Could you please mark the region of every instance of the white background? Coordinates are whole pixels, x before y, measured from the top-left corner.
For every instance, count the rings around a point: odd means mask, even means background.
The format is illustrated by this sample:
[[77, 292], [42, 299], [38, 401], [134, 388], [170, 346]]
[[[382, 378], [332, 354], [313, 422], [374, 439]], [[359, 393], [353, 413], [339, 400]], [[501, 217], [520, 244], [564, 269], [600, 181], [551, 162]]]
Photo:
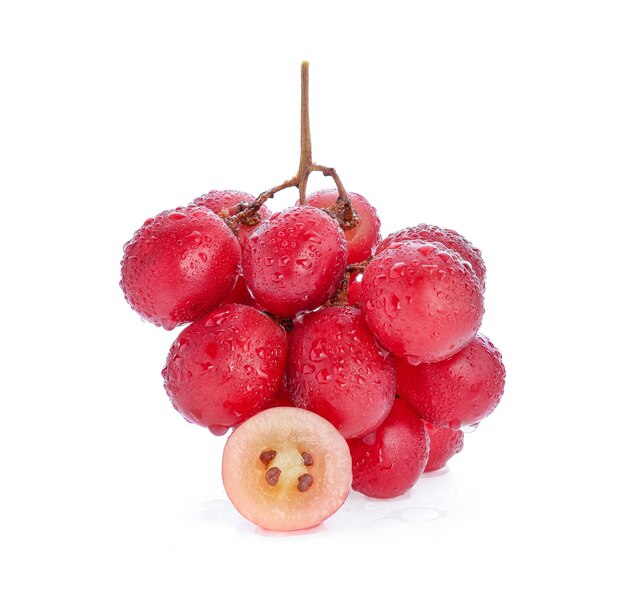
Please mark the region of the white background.
[[[0, 10], [1, 333], [0, 498], [0, 593], [5, 594], [96, 594], [321, 593], [573, 593], [623, 594], [624, 472], [625, 358], [623, 204], [626, 197], [626, 21], [623, 3], [597, 1], [453, 2], [317, 2], [5, 2]], [[256, 194], [294, 174], [298, 163], [299, 62], [311, 60], [311, 107], [314, 159], [337, 168], [348, 188], [366, 196], [379, 210], [385, 234], [420, 221], [457, 229], [482, 249], [488, 268], [484, 331], [502, 349], [508, 373], [506, 393], [498, 410], [471, 436], [445, 473], [423, 478], [408, 496], [384, 503], [355, 495], [317, 531], [291, 537], [261, 533], [232, 510], [221, 485], [220, 464], [223, 440], [187, 423], [170, 407], [159, 374], [174, 335], [143, 322], [126, 304], [118, 285], [122, 245], [148, 216], [185, 203], [212, 188], [236, 188]], [[287, 192], [272, 208], [284, 207], [296, 198]], [[328, 186], [322, 178], [311, 178], [311, 188]]]

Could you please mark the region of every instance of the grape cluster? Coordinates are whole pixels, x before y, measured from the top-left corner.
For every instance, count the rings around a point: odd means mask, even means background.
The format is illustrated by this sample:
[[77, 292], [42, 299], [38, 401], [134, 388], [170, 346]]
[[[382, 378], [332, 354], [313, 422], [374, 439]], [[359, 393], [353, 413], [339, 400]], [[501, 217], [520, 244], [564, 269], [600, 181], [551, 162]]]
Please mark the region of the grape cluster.
[[[329, 485], [340, 481], [323, 476], [336, 449], [315, 438], [315, 418], [285, 415], [294, 409], [310, 411], [331, 424], [338, 439], [324, 427], [323, 433], [352, 465], [351, 487], [373, 498], [391, 498], [407, 492], [424, 472], [438, 469], [463, 448], [463, 431], [474, 427], [494, 410], [503, 394], [505, 373], [501, 355], [489, 339], [478, 333], [484, 312], [485, 267], [480, 251], [457, 232], [422, 223], [381, 239], [378, 212], [362, 195], [346, 191], [334, 170], [313, 164], [305, 142], [298, 176], [256, 197], [239, 191], [212, 191], [183, 206], [148, 219], [125, 246], [121, 269], [121, 287], [130, 306], [148, 321], [169, 330], [189, 322], [172, 345], [162, 373], [170, 402], [187, 420], [220, 435], [235, 427], [236, 442], [260, 457], [243, 462], [237, 450], [223, 461], [251, 468], [244, 474], [228, 469], [223, 472], [228, 494], [237, 506], [237, 478], [246, 478], [245, 516], [253, 520], [269, 518], [249, 511], [256, 498], [260, 507], [268, 507], [268, 499], [282, 500], [299, 513], [294, 519], [316, 520], [311, 507], [333, 513], [314, 499], [316, 494], [332, 494], [337, 508], [344, 499]], [[301, 189], [299, 204], [272, 215], [264, 202], [289, 185]], [[305, 195], [306, 180], [313, 170], [334, 178], [337, 188]], [[254, 424], [246, 423], [272, 408], [278, 417]], [[324, 454], [325, 467], [312, 467], [314, 450]], [[278, 528], [290, 527], [284, 510]], [[284, 427], [297, 418], [297, 430]], [[311, 499], [305, 516], [302, 499]], [[299, 433], [307, 436], [306, 452]]]
[[[122, 267], [122, 287], [131, 306], [149, 321], [168, 328], [191, 321], [172, 345], [163, 373], [165, 388], [175, 408], [188, 420], [221, 434], [266, 408], [286, 403], [315, 412], [330, 421], [350, 443], [355, 459], [355, 488], [367, 494], [389, 496], [409, 489], [428, 462], [428, 434], [447, 428], [454, 431], [476, 424], [495, 409], [504, 389], [504, 370], [499, 352], [488, 339], [477, 333], [482, 318], [485, 269], [480, 252], [458, 233], [433, 226], [421, 225], [398, 232], [380, 242], [380, 223], [375, 209], [361, 196], [352, 192], [360, 219], [356, 227], [344, 233], [337, 221], [321, 209], [337, 199], [336, 190], [312, 194], [312, 203], [271, 214], [264, 205], [257, 225], [245, 225], [239, 239], [214, 212], [227, 219], [253, 203], [254, 197], [237, 191], [212, 191], [186, 207], [166, 212], [147, 221], [126, 247]], [[385, 465], [376, 459], [381, 451], [398, 474], [403, 460], [384, 440], [397, 447], [400, 442], [409, 454], [411, 445], [419, 445], [421, 457], [411, 457], [412, 473], [406, 472], [399, 489], [385, 491]], [[461, 449], [458, 440], [450, 450], [450, 455]], [[348, 279], [347, 298], [340, 294]], [[354, 259], [366, 257], [356, 268]]]

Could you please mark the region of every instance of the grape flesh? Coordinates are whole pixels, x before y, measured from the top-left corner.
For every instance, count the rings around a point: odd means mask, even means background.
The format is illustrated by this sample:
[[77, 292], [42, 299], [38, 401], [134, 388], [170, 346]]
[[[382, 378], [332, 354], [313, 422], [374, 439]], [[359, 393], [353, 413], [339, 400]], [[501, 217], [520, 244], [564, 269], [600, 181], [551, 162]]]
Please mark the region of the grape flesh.
[[485, 287], [486, 268], [480, 250], [472, 245], [468, 240], [453, 230], [441, 228], [437, 226], [424, 224], [419, 225], [401, 230], [392, 234], [383, 240], [377, 247], [376, 254], [378, 254], [390, 247], [399, 242], [410, 241], [416, 240], [428, 243], [433, 242], [437, 242], [443, 245], [447, 248], [456, 252], [471, 266], [478, 278], [483, 292]]
[[368, 496], [378, 498], [393, 498], [406, 493], [416, 482], [424, 471], [429, 455], [429, 437], [424, 423], [403, 400], [395, 399], [390, 414], [376, 430], [361, 438], [348, 441], [352, 458], [353, 474], [353, 489]]
[[285, 330], [267, 316], [252, 307], [232, 303], [212, 311], [183, 330], [172, 346], [162, 373], [166, 390], [174, 407], [189, 421], [207, 427], [215, 434], [223, 434], [229, 427], [239, 424], [256, 413], [271, 405], [281, 385], [287, 356], [287, 343]]
[[479, 328], [484, 311], [482, 291], [478, 279], [472, 270], [466, 266], [460, 256], [437, 243], [425, 243], [410, 241], [394, 245], [375, 257], [364, 272], [361, 288], [361, 305], [370, 329], [386, 349], [414, 364], [445, 359], [464, 347], [475, 335]]
[[233, 431], [225, 445], [222, 462], [222, 476], [226, 493], [237, 510], [250, 521], [267, 530], [283, 531], [300, 530], [317, 526], [338, 510], [348, 496], [352, 479], [350, 452], [345, 440], [329, 422], [312, 412], [292, 407], [274, 407], [261, 412], [246, 421]]
[[419, 416], [437, 426], [446, 427], [456, 430], [462, 427], [476, 424], [490, 414], [496, 408], [504, 391], [505, 379], [505, 370], [500, 353], [488, 338], [478, 334], [469, 344], [450, 358], [439, 362], [414, 366], [398, 360], [396, 364], [398, 376], [398, 395], [407, 401]]
[[424, 472], [431, 472], [443, 468], [452, 457], [463, 449], [464, 441], [464, 433], [460, 430], [455, 430], [443, 427], [437, 427], [425, 421], [425, 425], [429, 435], [430, 443], [430, 448], [428, 461]]
[[394, 400], [396, 386], [395, 373], [392, 359], [382, 352], [368, 328], [361, 311], [348, 307], [328, 307], [306, 315], [302, 321], [297, 323], [291, 335], [287, 372], [287, 384], [295, 405], [315, 412], [330, 421], [345, 438], [359, 437], [370, 432], [382, 422], [389, 412]]
[[[374, 254], [375, 247], [381, 240], [380, 231], [381, 223], [375, 208], [362, 196], [356, 193], [348, 192], [347, 195], [351, 202], [354, 209], [360, 217], [360, 221], [354, 228], [344, 231], [347, 241], [348, 251], [347, 264], [362, 262]], [[307, 203], [312, 206], [320, 208], [329, 208], [335, 203], [338, 197], [338, 193], [336, 189], [316, 191], [307, 197]]]
[[[227, 217], [235, 215], [239, 212], [241, 207], [252, 203], [256, 199], [253, 195], [241, 191], [233, 190], [213, 190], [193, 200], [193, 204], [207, 208], [222, 217]], [[259, 225], [257, 224], [250, 226], [243, 223], [239, 225], [237, 232], [237, 237], [243, 250], [250, 236]], [[261, 221], [267, 219], [271, 214], [270, 210], [263, 204], [258, 211], [258, 215]]]
[[121, 287], [128, 302], [144, 319], [170, 330], [179, 325], [194, 320], [221, 303], [233, 288], [241, 269], [241, 251], [235, 237], [223, 221], [212, 212], [202, 207], [188, 206], [164, 212], [146, 221], [124, 248], [124, 255], [121, 264]]
[[345, 236], [336, 221], [317, 208], [299, 205], [274, 214], [251, 235], [243, 253], [243, 268], [247, 284], [255, 300], [261, 308], [281, 317], [291, 318], [299, 312], [318, 308], [333, 295], [339, 286], [346, 265], [347, 251]]

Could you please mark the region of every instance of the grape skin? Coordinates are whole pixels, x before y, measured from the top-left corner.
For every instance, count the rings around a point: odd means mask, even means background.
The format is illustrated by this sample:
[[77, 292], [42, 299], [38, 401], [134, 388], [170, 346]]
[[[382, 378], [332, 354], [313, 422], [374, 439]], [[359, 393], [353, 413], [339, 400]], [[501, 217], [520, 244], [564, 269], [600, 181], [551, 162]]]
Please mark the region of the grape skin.
[[389, 413], [394, 399], [396, 387], [395, 371], [392, 358], [383, 354], [365, 323], [364, 317], [359, 310], [348, 307], [328, 307], [306, 315], [302, 321], [297, 323], [291, 335], [287, 373], [288, 385], [294, 405], [314, 411], [329, 420], [347, 438], [359, 437], [375, 429]]
[[[356, 193], [348, 192], [347, 195], [351, 202], [353, 208], [360, 217], [360, 221], [354, 228], [344, 231], [347, 240], [348, 250], [347, 264], [362, 262], [373, 255], [376, 247], [381, 240], [380, 230], [381, 224], [375, 208], [362, 196]], [[335, 203], [338, 197], [338, 193], [336, 189], [316, 191], [307, 197], [307, 203], [312, 206], [320, 208], [329, 208]]]
[[486, 268], [482, 256], [481, 251], [465, 238], [455, 231], [428, 224], [417, 224], [419, 225], [395, 232], [383, 240], [376, 249], [376, 255], [399, 242], [417, 240], [428, 243], [437, 242], [459, 254], [472, 268], [478, 278], [483, 292], [485, 288]]
[[395, 399], [390, 414], [376, 430], [360, 439], [348, 441], [353, 463], [353, 489], [368, 496], [378, 498], [393, 498], [406, 493], [417, 481], [424, 471], [429, 455], [429, 436], [423, 421], [417, 417], [408, 405], [402, 399]]
[[497, 407], [504, 390], [505, 380], [505, 370], [500, 353], [489, 339], [479, 334], [465, 347], [449, 359], [435, 363], [412, 366], [400, 360], [396, 362], [398, 377], [398, 395], [407, 400], [419, 416], [435, 425], [454, 429], [479, 423]]
[[480, 326], [484, 311], [483, 296], [478, 279], [472, 270], [466, 266], [458, 254], [447, 249], [441, 244], [411, 241], [396, 244], [374, 257], [363, 275], [360, 300], [370, 329], [384, 347], [399, 357], [407, 359], [410, 363], [433, 362], [447, 358], [462, 348], [474, 337]]
[[[242, 203], [254, 203], [255, 197], [248, 193], [236, 190], [212, 190], [207, 193], [195, 199], [193, 204], [207, 208], [220, 216], [231, 216], [236, 215], [239, 211], [238, 207]], [[255, 230], [259, 224], [251, 226], [244, 224], [239, 224], [237, 232], [237, 237], [242, 249], [245, 247], [250, 236]], [[258, 215], [261, 221], [265, 220], [271, 215], [271, 211], [263, 204], [258, 211]]]
[[437, 427], [425, 421], [425, 425], [429, 435], [430, 443], [430, 450], [425, 472], [435, 471], [444, 467], [451, 458], [462, 450], [464, 445], [464, 433], [460, 430], [455, 430], [444, 427]]
[[169, 330], [181, 324], [192, 321], [221, 303], [233, 288], [241, 267], [241, 252], [236, 239], [230, 230], [219, 217], [205, 207], [187, 206], [163, 212], [153, 218], [147, 220], [124, 247], [124, 255], [121, 265], [121, 287], [128, 302], [144, 319]]
[[173, 405], [188, 421], [207, 427], [215, 434], [223, 434], [225, 428], [239, 424], [254, 414], [271, 405], [282, 383], [288, 350], [285, 330], [267, 316], [251, 307], [233, 303], [212, 311], [183, 330], [172, 346], [162, 373], [165, 387]]
[[346, 266], [347, 246], [344, 234], [335, 220], [317, 208], [299, 205], [274, 214], [259, 226], [249, 239], [243, 254], [243, 269], [247, 284], [257, 303], [264, 309], [280, 317], [291, 318], [301, 311], [315, 309], [328, 300], [338, 288]]

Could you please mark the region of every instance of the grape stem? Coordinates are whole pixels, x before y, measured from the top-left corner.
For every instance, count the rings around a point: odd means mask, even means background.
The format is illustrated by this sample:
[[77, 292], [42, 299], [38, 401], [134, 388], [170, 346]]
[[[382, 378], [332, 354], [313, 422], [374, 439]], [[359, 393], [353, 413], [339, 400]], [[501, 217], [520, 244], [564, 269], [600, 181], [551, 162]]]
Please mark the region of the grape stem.
[[348, 306], [348, 290], [352, 276], [356, 274], [363, 274], [373, 257], [369, 257], [369, 258], [361, 262], [350, 264], [347, 265], [343, 277], [337, 290], [325, 306]]
[[227, 219], [226, 222], [236, 234], [239, 224], [256, 225], [260, 220], [259, 211], [262, 205], [281, 191], [288, 188], [295, 187], [299, 189], [299, 205], [306, 206], [306, 190], [308, 179], [312, 172], [321, 172], [324, 176], [332, 177], [338, 192], [338, 198], [332, 206], [323, 210], [336, 220], [342, 229], [347, 230], [354, 228], [360, 221], [360, 217], [352, 205], [345, 188], [335, 169], [314, 163], [312, 159], [312, 151], [309, 110], [309, 64], [306, 60], [301, 63], [301, 128], [300, 161], [298, 172], [295, 176], [272, 188], [263, 192], [251, 203], [242, 203], [239, 207], [239, 212]]

